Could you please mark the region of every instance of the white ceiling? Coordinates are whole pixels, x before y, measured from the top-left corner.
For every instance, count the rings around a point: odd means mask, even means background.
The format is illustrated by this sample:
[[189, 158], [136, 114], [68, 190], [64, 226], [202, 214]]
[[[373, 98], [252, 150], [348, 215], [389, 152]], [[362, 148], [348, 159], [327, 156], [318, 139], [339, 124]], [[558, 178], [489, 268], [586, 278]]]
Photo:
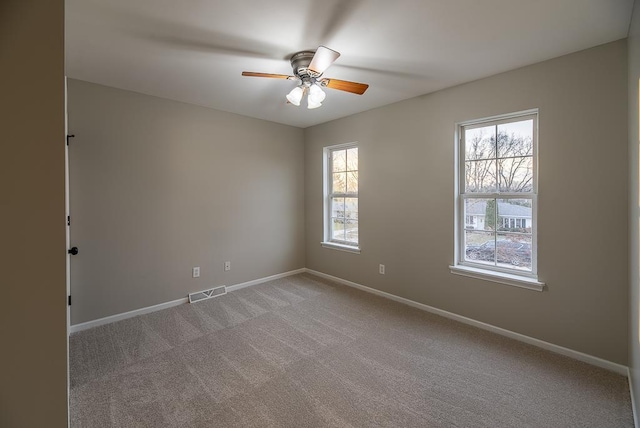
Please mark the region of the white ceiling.
[[[66, 0], [66, 72], [69, 77], [208, 107], [303, 128], [377, 107], [626, 37], [634, 0], [294, 0]], [[368, 83], [371, 87], [361, 96], [329, 89], [322, 107], [314, 110], [286, 104], [285, 96], [296, 84], [291, 81], [240, 76], [242, 71], [292, 74], [288, 58], [297, 51], [314, 48], [323, 44], [343, 54], [325, 73], [325, 77]]]

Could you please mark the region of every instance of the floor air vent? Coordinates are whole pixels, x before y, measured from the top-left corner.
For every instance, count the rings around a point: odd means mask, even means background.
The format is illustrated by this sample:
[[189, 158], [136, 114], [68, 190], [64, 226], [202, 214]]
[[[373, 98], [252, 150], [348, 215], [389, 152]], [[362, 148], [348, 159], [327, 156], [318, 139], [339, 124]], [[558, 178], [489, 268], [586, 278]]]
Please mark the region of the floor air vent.
[[191, 293], [189, 295], [189, 302], [194, 303], [199, 301], [208, 299], [226, 294], [226, 286], [221, 286], [197, 292]]

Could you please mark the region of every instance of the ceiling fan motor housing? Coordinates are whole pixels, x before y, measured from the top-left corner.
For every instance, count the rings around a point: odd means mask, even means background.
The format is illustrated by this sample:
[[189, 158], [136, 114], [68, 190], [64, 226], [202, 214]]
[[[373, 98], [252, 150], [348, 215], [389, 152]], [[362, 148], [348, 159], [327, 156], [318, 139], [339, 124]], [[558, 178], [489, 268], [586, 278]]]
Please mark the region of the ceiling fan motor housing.
[[315, 54], [315, 51], [302, 51], [295, 54], [291, 57], [291, 66], [292, 66], [294, 75], [304, 82], [319, 77], [320, 75], [309, 70], [308, 68]]

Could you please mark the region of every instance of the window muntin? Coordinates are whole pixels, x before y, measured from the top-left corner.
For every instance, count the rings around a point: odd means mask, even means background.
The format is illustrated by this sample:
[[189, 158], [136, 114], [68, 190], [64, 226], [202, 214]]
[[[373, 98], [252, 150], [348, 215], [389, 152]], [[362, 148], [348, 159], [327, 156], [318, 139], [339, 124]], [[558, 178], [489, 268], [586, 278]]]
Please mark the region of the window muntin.
[[325, 175], [327, 179], [326, 192], [327, 204], [327, 211], [325, 215], [325, 242], [330, 242], [357, 248], [359, 244], [358, 215], [358, 146], [353, 144], [325, 148], [325, 153], [327, 158]]
[[535, 277], [537, 272], [536, 241], [536, 228], [537, 179], [536, 170], [537, 130], [537, 111], [530, 112], [477, 121], [459, 125], [459, 140], [460, 174], [458, 179], [459, 199], [459, 236], [457, 262], [462, 265], [525, 276]]

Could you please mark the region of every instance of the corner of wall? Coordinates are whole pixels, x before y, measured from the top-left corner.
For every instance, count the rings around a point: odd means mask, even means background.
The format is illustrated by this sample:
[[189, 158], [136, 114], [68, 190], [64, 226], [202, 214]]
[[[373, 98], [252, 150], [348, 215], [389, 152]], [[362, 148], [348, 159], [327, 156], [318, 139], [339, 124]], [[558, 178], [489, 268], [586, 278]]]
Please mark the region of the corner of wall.
[[639, 184], [640, 178], [639, 147], [640, 143], [639, 132], [640, 89], [639, 85], [640, 79], [640, 3], [636, 0], [631, 19], [627, 43], [628, 55], [628, 99], [629, 121], [628, 125], [629, 149], [629, 287], [629, 380], [635, 425], [639, 427], [637, 411], [640, 407], [640, 395], [638, 389], [640, 385], [640, 310], [639, 306], [640, 294], [640, 255], [639, 223], [640, 215], [639, 202]]

